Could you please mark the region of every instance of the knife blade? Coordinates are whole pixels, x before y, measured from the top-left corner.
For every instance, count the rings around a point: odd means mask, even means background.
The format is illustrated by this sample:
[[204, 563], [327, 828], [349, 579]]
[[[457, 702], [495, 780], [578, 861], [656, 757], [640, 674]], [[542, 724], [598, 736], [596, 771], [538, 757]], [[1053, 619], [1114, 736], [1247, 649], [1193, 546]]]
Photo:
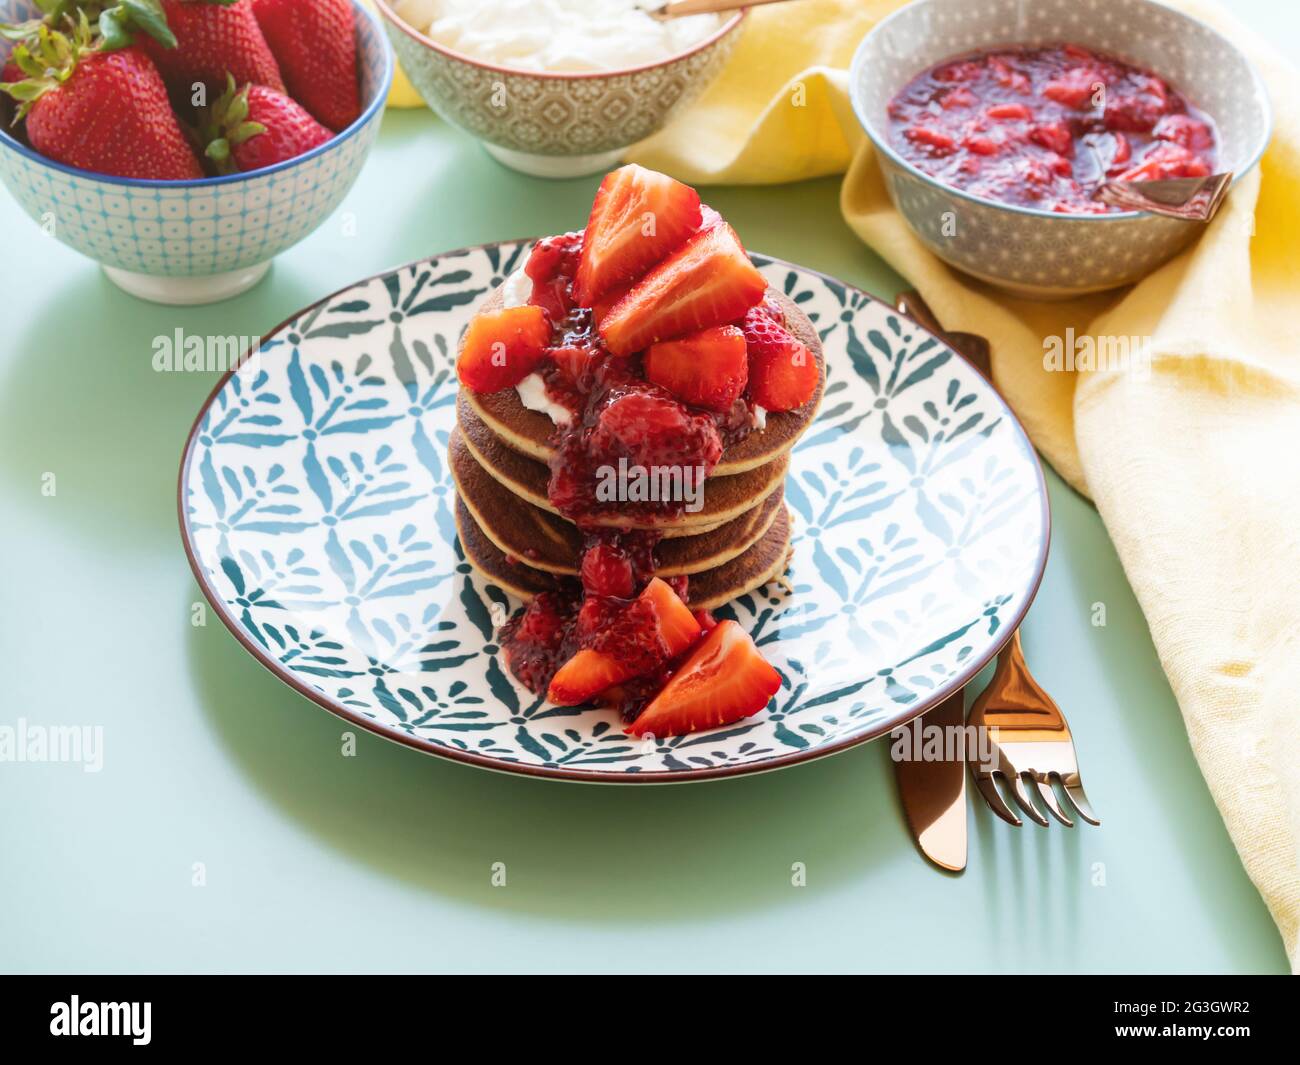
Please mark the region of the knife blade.
[[[895, 773], [905, 814], [914, 839], [922, 854], [939, 867], [952, 872], [964, 871], [967, 859], [967, 812], [964, 746], [958, 746], [954, 760], [924, 761], [918, 758], [909, 761], [895, 760]], [[912, 290], [897, 294], [895, 305], [897, 309], [942, 339], [966, 358], [992, 384], [990, 348], [986, 339], [974, 334], [945, 331], [919, 292]], [[947, 732], [950, 727], [963, 727], [965, 722], [963, 691], [959, 690], [908, 727], [938, 726], [945, 737], [959, 734]]]
[[[907, 727], [914, 730], [910, 759], [894, 759], [895, 773], [906, 818], [913, 836], [922, 854], [939, 867], [954, 872], [964, 871], [967, 860], [967, 809], [964, 749], [959, 738], [954, 751], [949, 748], [950, 739], [962, 736], [952, 727], [963, 728], [965, 720], [963, 690], [959, 690]], [[945, 742], [944, 753], [957, 755], [952, 759], [927, 760], [922, 757], [922, 730], [938, 727]]]

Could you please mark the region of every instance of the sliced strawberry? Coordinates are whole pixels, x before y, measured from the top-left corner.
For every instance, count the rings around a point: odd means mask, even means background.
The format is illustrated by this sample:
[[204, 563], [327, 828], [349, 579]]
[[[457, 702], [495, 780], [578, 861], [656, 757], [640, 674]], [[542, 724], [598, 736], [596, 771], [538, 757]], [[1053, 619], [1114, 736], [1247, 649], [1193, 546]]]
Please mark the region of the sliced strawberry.
[[755, 308], [746, 314], [742, 326], [750, 360], [748, 389], [753, 402], [769, 411], [788, 411], [801, 406], [813, 396], [819, 380], [819, 372], [814, 355], [764, 308]]
[[721, 458], [723, 447], [715, 419], [704, 413], [690, 411], [659, 388], [645, 385], [644, 390], [630, 391], [615, 398], [604, 407], [590, 435], [590, 447], [612, 464], [619, 456], [626, 456], [631, 463], [645, 467], [704, 467], [703, 475], [707, 476]]
[[1204, 177], [1210, 173], [1210, 168], [1203, 158], [1180, 145], [1170, 141], [1162, 141], [1149, 151], [1137, 166], [1119, 175], [1118, 181], [1160, 180], [1174, 178]]
[[461, 383], [478, 392], [495, 392], [515, 385], [534, 370], [544, 355], [552, 331], [545, 311], [538, 306], [522, 306], [479, 315], [472, 320], [467, 330], [457, 365], [457, 372]]
[[715, 327], [671, 341], [662, 341], [651, 346], [644, 359], [644, 371], [647, 379], [666, 388], [686, 404], [722, 412], [728, 411], [743, 391], [748, 379], [748, 362], [745, 339], [740, 329], [733, 325]]
[[686, 650], [699, 637], [700, 627], [692, 613], [667, 583], [657, 578], [652, 580], [641, 594], [619, 617], [600, 632], [590, 647], [582, 648], [557, 671], [549, 686], [548, 700], [559, 705], [576, 705], [589, 700], [614, 685], [648, 672]]
[[612, 308], [618, 304], [633, 286], [629, 284], [615, 287], [611, 289], [592, 303], [591, 307], [593, 323], [599, 328], [600, 324]]
[[987, 108], [986, 113], [987, 117], [997, 120], [1022, 120], [1029, 121], [1032, 117], [1032, 112], [1024, 103], [1000, 103]]
[[1070, 129], [1063, 121], [1053, 123], [1041, 123], [1032, 127], [1028, 135], [1030, 140], [1062, 156], [1069, 156], [1073, 154], [1073, 137]]
[[956, 149], [956, 141], [947, 133], [924, 126], [915, 126], [904, 129], [904, 136], [914, 143], [931, 149], [934, 154], [948, 154]]
[[585, 550], [580, 569], [581, 581], [585, 592], [590, 596], [630, 598], [634, 590], [634, 578], [631, 560], [625, 552], [616, 546], [606, 543], [598, 543]]
[[971, 107], [978, 102], [976, 96], [963, 86], [959, 86], [944, 91], [939, 100], [942, 107], [946, 110]]
[[608, 174], [601, 183], [591, 211], [573, 287], [574, 298], [579, 306], [591, 307], [597, 299], [612, 288], [632, 282], [673, 252], [701, 227], [701, 200], [694, 189], [658, 172], [631, 163]]
[[602, 359], [602, 352], [597, 348], [581, 345], [572, 345], [548, 349], [548, 354], [567, 381], [584, 394], [591, 389], [595, 369]]
[[1196, 151], [1214, 148], [1215, 141], [1214, 132], [1208, 124], [1182, 113], [1166, 114], [1157, 122], [1153, 132], [1154, 138], [1175, 142], [1190, 150]]
[[733, 229], [721, 221], [697, 234], [668, 259], [658, 265], [606, 314], [599, 326], [600, 335], [612, 353], [624, 355], [643, 350], [655, 342], [735, 321], [762, 298], [768, 284], [750, 261]]
[[1104, 82], [1098, 71], [1085, 67], [1074, 67], [1064, 72], [1060, 77], [1045, 84], [1042, 90], [1044, 96], [1071, 109], [1084, 110], [1090, 106], [1093, 95]]
[[658, 695], [625, 731], [633, 735], [673, 736], [721, 726], [750, 716], [765, 708], [782, 683], [779, 674], [761, 655], [750, 636], [733, 620], [723, 620], [704, 639]]

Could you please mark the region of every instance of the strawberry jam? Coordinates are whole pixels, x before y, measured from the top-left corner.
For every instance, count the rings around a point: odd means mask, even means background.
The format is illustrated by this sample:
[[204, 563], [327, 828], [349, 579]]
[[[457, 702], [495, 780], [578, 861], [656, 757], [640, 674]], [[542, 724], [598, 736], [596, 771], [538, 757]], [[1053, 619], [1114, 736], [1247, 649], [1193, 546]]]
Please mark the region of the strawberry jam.
[[1195, 108], [1158, 76], [1108, 56], [1072, 45], [1036, 48], [998, 49], [948, 60], [916, 76], [889, 104], [891, 145], [908, 163], [943, 182], [986, 199], [1062, 213], [1105, 213], [1118, 210], [1092, 197], [1105, 180], [1131, 181], [1206, 176], [1215, 171], [1217, 138], [1213, 120]]
[[519, 612], [502, 627], [499, 638], [511, 671], [530, 690], [536, 693], [544, 692], [553, 675], [577, 648], [575, 624], [577, 605], [575, 590], [566, 588], [562, 591], [541, 593], [523, 610]]
[[[532, 285], [527, 315], [495, 310], [480, 318], [474, 344], [463, 342], [457, 368], [462, 385], [487, 392], [517, 384], [519, 363], [541, 375], [549, 401], [567, 408], [572, 417], [553, 429], [547, 496], [554, 509], [576, 525], [583, 539], [578, 574], [538, 597], [501, 629], [500, 643], [510, 671], [532, 691], [563, 707], [599, 700], [618, 709], [631, 727], [716, 625], [708, 613], [687, 608], [688, 577], [656, 577], [660, 532], [627, 525], [664, 525], [704, 506], [704, 484], [728, 447], [744, 439], [754, 422], [754, 404], [775, 412], [795, 409], [812, 398], [820, 378], [806, 348], [786, 331], [784, 315], [775, 307], [763, 336], [742, 327], [768, 287], [729, 225], [685, 184], [630, 164], [604, 178], [585, 230], [539, 240], [523, 268]], [[669, 735], [691, 730], [694, 710], [680, 721], [657, 711]], [[729, 704], [710, 704], [708, 727], [734, 718]], [[495, 357], [496, 341], [518, 348], [504, 366]], [[738, 705], [739, 717], [755, 711]]]
[[[584, 533], [579, 579], [567, 579], [560, 591], [542, 594], [506, 624], [499, 637], [512, 673], [534, 693], [543, 693], [560, 666], [582, 648], [605, 652], [635, 663], [640, 676], [617, 689], [614, 700], [629, 722], [672, 674], [650, 605], [637, 598], [655, 574], [659, 533], [648, 530], [623, 530], [594, 523], [602, 514], [655, 514], [674, 518], [685, 510], [687, 499], [661, 492], [659, 498], [637, 499], [632, 492], [603, 492], [612, 471], [674, 471], [700, 485], [722, 457], [724, 447], [744, 437], [751, 424], [750, 408], [743, 398], [724, 414], [687, 407], [665, 389], [644, 379], [641, 354], [614, 356], [601, 343], [592, 309], [575, 305], [572, 283], [582, 249], [583, 234], [577, 231], [537, 242], [524, 269], [534, 285], [531, 303], [544, 308], [551, 324], [551, 346], [540, 369], [549, 397], [575, 414], [569, 425], [556, 427], [548, 499]], [[671, 578], [668, 583], [684, 601], [689, 585], [686, 576]]]

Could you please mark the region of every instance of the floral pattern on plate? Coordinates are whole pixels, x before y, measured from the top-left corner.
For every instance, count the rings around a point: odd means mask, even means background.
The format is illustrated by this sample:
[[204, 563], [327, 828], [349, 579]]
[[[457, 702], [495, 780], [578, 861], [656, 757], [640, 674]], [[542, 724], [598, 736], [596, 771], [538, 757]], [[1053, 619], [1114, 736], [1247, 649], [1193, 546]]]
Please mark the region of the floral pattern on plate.
[[552, 706], [512, 680], [495, 634], [519, 603], [471, 570], [456, 537], [446, 443], [454, 423], [456, 342], [480, 299], [521, 264], [527, 241], [455, 251], [357, 284], [301, 312], [219, 385], [195, 424], [182, 466], [181, 528], [196, 576], [226, 624], [263, 664], [315, 702], [365, 728], [417, 748], [491, 768], [574, 779], [618, 782], [696, 779], [769, 769], [840, 750], [895, 728], [964, 682], [995, 654], [1028, 607], [1046, 562], [1048, 515], [1041, 471], [1023, 431], [986, 381], [950, 349], [881, 302], [835, 280], [781, 261], [753, 256], [767, 277], [808, 313], [824, 343], [828, 380], [821, 412], [793, 453], [785, 497], [795, 520], [794, 555], [785, 580], [738, 598], [716, 613], [743, 623], [782, 675], [782, 687], [768, 710], [737, 724], [693, 735], [645, 742], [626, 736], [612, 710]]

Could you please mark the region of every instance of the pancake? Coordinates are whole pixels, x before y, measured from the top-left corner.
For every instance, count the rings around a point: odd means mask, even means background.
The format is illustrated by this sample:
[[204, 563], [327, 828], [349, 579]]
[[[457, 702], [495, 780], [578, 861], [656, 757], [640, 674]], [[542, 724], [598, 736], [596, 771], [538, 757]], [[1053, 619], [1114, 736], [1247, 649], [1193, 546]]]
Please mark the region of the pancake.
[[[481, 530], [501, 552], [544, 572], [573, 576], [579, 573], [583, 536], [574, 524], [546, 510], [523, 502], [482, 469], [463, 443], [449, 447], [449, 461], [459, 497]], [[783, 502], [783, 489], [780, 485], [757, 506], [726, 523], [699, 535], [675, 537], [663, 540], [657, 550], [658, 572], [662, 577], [696, 573], [721, 565], [745, 551], [767, 531]]]
[[[820, 371], [818, 389], [803, 406], [791, 411], [767, 413], [765, 430], [751, 432], [745, 439], [727, 449], [711, 476], [716, 477], [733, 475], [762, 465], [788, 452], [815, 418], [825, 387], [825, 363], [821, 344], [813, 323], [787, 295], [769, 286], [767, 297], [782, 308], [790, 331], [814, 354]], [[462, 388], [462, 393], [480, 419], [511, 449], [539, 461], [547, 461], [554, 450], [551, 442], [554, 426], [547, 415], [525, 408], [513, 387], [495, 393], [481, 394]], [[501, 309], [502, 299], [499, 287], [485, 297], [477, 313]]]
[[[691, 609], [714, 609], [736, 597], [760, 587], [784, 572], [790, 556], [790, 524], [788, 511], [782, 505], [765, 534], [747, 550], [721, 566], [689, 577], [687, 601]], [[463, 501], [457, 498], [455, 519], [460, 541], [468, 561], [488, 580], [520, 599], [529, 601], [540, 593], [558, 588], [564, 579], [510, 559], [497, 547], [478, 525]]]
[[[788, 455], [782, 454], [763, 465], [729, 477], [707, 479], [703, 489], [703, 505], [699, 510], [672, 517], [633, 514], [627, 511], [591, 518], [592, 524], [620, 528], [658, 529], [667, 537], [697, 535], [734, 519], [752, 509], [783, 484], [788, 465]], [[468, 390], [461, 389], [457, 403], [457, 427], [448, 443], [451, 454], [458, 447], [466, 448], [482, 469], [516, 496], [551, 513], [559, 513], [546, 496], [550, 473], [547, 466], [504, 445], [467, 403]]]

